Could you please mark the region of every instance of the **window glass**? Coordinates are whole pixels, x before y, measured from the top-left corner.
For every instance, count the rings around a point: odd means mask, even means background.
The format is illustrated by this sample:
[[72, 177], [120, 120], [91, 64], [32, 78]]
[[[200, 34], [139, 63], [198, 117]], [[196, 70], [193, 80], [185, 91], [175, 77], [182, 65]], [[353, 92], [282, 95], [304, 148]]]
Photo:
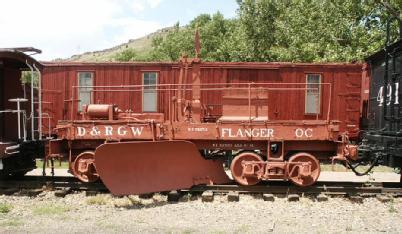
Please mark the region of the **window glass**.
[[143, 93], [143, 112], [157, 112], [157, 92], [156, 88], [157, 82], [157, 73], [155, 72], [144, 72], [143, 75], [143, 86], [144, 84]]
[[320, 86], [321, 80], [321, 75], [319, 74], [307, 74], [306, 79], [306, 83], [307, 83], [306, 87], [305, 108], [305, 113], [308, 114], [316, 114], [320, 113], [321, 85]]
[[92, 103], [92, 92], [93, 88], [91, 87], [81, 87], [84, 86], [93, 86], [93, 73], [91, 72], [79, 72], [78, 75], [78, 85], [80, 86], [78, 89], [78, 100], [79, 98], [78, 106], [78, 110], [82, 112], [82, 107], [83, 105], [87, 105]]

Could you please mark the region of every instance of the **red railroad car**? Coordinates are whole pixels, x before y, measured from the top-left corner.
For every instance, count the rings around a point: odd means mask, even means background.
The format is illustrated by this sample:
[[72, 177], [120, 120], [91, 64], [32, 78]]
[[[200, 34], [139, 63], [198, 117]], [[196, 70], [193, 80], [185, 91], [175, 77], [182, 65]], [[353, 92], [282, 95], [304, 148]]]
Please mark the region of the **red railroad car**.
[[43, 72], [44, 109], [53, 119], [53, 125], [59, 120], [56, 129], [57, 139], [50, 141], [49, 157], [68, 157], [72, 173], [85, 182], [95, 181], [99, 177], [114, 194], [133, 194], [185, 188], [195, 184], [222, 183], [229, 181], [218, 158], [234, 154], [235, 158], [231, 164], [232, 175], [237, 182], [244, 185], [253, 185], [264, 179], [287, 179], [300, 186], [308, 186], [316, 181], [320, 172], [319, 160], [357, 158], [356, 146], [349, 145], [349, 137], [356, 137], [359, 131], [361, 98], [362, 68], [361, 64], [305, 64], [283, 63], [203, 63], [197, 58], [191, 59], [184, 57], [177, 63], [46, 63]]
[[[265, 105], [269, 108], [261, 109], [259, 113], [271, 120], [297, 120], [326, 119], [330, 108], [329, 119], [340, 121], [340, 132], [348, 131], [351, 137], [356, 137], [359, 131], [360, 119], [362, 72], [362, 64], [320, 64], [274, 63], [234, 63], [212, 62], [201, 64], [201, 84], [216, 83], [234, 84], [239, 83], [266, 83], [285, 84], [308, 83], [325, 83], [331, 85], [323, 85], [322, 90], [317, 90], [319, 97], [315, 100], [315, 91], [307, 92], [271, 92]], [[124, 111], [130, 110], [136, 113], [163, 113], [166, 121], [168, 114], [169, 102], [162, 93], [166, 91], [160, 91], [152, 93], [146, 91], [130, 92], [129, 86], [134, 90], [136, 85], [151, 84], [178, 84], [180, 73], [179, 63], [64, 63], [44, 63], [43, 76], [43, 111], [51, 116], [50, 128], [47, 120], [43, 119], [44, 129], [51, 129], [55, 127], [58, 120], [81, 119], [82, 105], [91, 103], [114, 104]], [[201, 92], [201, 102], [209, 106], [211, 116], [219, 117], [223, 115], [231, 115], [229, 106], [223, 110], [223, 106], [234, 105], [233, 109], [238, 109], [236, 103], [243, 102], [235, 95], [229, 95], [226, 99], [221, 90]], [[190, 64], [183, 82], [191, 84], [192, 68]], [[122, 86], [121, 91], [107, 92], [108, 87]], [[96, 90], [90, 87], [86, 88], [78, 88], [78, 85], [97, 86]], [[187, 91], [186, 95], [192, 93]]]

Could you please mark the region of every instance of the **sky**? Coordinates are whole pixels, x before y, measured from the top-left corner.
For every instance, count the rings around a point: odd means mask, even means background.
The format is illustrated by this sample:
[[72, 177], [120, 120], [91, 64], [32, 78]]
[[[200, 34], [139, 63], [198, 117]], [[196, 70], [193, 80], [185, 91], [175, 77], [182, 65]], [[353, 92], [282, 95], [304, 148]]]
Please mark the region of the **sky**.
[[21, 47], [34, 47], [42, 50], [42, 54], [34, 55], [36, 59], [45, 61], [60, 58], [67, 58], [73, 55], [91, 51], [106, 49], [146, 35], [162, 28], [172, 26], [178, 22], [182, 25], [186, 25], [195, 17], [203, 13], [213, 14], [219, 11], [227, 18], [234, 18], [236, 14], [237, 4], [235, 0], [0, 0], [1, 11], [0, 18], [0, 48]]

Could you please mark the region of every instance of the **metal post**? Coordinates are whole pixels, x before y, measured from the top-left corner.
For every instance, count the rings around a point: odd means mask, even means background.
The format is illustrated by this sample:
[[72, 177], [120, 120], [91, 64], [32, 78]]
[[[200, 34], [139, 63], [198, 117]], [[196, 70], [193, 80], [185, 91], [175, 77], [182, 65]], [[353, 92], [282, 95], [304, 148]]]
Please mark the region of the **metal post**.
[[41, 80], [41, 73], [34, 63], [33, 66], [37, 72], [38, 74], [38, 102], [39, 108], [38, 106], [39, 112], [39, 140], [42, 140], [42, 97]]
[[251, 124], [251, 85], [249, 82], [248, 87], [248, 101], [249, 117], [249, 121]]
[[[319, 118], [319, 102], [320, 90], [318, 87], [317, 92], [315, 96], [316, 100], [316, 120], [320, 119]], [[319, 83], [318, 85], [320, 85]]]
[[25, 111], [23, 113], [23, 131], [24, 129], [23, 135], [23, 139], [25, 143], [27, 136], [26, 122], [26, 118], [27, 119]]
[[332, 84], [329, 84], [329, 98], [328, 105], [327, 118], [327, 122], [329, 123], [331, 110], [332, 94]]
[[34, 131], [35, 133], [34, 124], [35, 117], [34, 110], [34, 95], [33, 78], [34, 80], [33, 73], [33, 67], [29, 64], [27, 60], [26, 59], [26, 63], [29, 68], [30, 68], [31, 72], [31, 115], [30, 113], [31, 121], [31, 139], [32, 141], [35, 140]]
[[21, 139], [21, 125], [20, 127], [21, 123], [20, 108], [20, 103], [21, 102], [17, 101], [17, 110], [18, 126], [18, 139]]

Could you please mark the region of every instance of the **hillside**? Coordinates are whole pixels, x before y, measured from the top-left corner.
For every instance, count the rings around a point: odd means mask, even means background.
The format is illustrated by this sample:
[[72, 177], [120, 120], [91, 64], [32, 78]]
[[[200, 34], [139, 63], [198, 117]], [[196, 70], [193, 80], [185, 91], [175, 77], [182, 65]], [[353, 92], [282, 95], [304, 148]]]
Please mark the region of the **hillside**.
[[164, 28], [157, 31], [146, 36], [136, 39], [132, 39], [125, 43], [118, 45], [114, 47], [103, 50], [90, 52], [86, 52], [82, 54], [74, 55], [70, 58], [64, 60], [62, 61], [85, 62], [95, 62], [114, 61], [115, 55], [121, 52], [126, 49], [131, 48], [135, 50], [138, 55], [142, 55], [150, 51], [152, 46], [152, 41], [154, 37], [166, 35], [173, 27], [167, 27], [169, 28]]

